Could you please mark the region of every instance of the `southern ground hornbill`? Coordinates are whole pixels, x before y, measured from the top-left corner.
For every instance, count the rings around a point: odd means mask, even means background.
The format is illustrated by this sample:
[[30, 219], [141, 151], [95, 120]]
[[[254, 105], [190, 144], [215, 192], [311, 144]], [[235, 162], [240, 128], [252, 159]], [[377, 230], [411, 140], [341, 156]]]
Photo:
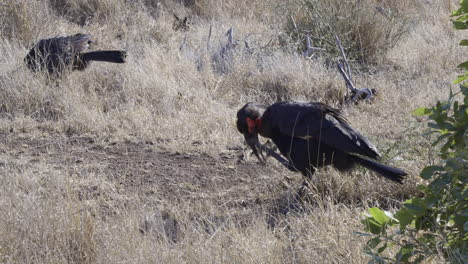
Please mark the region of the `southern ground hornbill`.
[[324, 104], [315, 102], [278, 102], [268, 107], [253, 103], [248, 103], [237, 112], [237, 127], [239, 132], [243, 133], [246, 141], [261, 162], [265, 159], [262, 153], [263, 146], [259, 143], [258, 134], [271, 139], [288, 161], [283, 164], [293, 171], [298, 171], [310, 179], [316, 168], [331, 165], [342, 172], [353, 168], [355, 164], [359, 164], [395, 182], [402, 183], [403, 178], [406, 174], [403, 170], [385, 165], [372, 160], [380, 156], [374, 145], [366, 138], [350, 126], [338, 110]]
[[117, 50], [96, 51], [84, 52], [95, 42], [92, 35], [82, 34], [77, 34], [71, 36], [50, 38], [41, 40], [34, 45], [24, 59], [28, 68], [35, 72], [43, 70], [47, 70], [49, 74], [57, 75], [67, 69], [76, 70], [83, 70], [88, 67], [91, 61], [100, 61], [116, 63], [124, 63], [127, 54], [125, 51]]

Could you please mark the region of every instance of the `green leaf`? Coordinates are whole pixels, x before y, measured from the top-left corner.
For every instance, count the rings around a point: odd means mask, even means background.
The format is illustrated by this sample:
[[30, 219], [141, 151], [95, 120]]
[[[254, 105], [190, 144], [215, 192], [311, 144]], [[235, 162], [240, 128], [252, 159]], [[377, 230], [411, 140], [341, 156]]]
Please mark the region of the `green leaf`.
[[460, 14], [462, 15], [460, 16], [456, 19], [456, 21], [463, 22], [467, 22], [468, 18], [468, 15], [464, 14]]
[[447, 153], [449, 149], [453, 146], [454, 143], [453, 140], [450, 140], [448, 141], [441, 147], [440, 152], [442, 154], [449, 154]]
[[458, 65], [457, 67], [459, 68], [466, 69], [464, 70], [468, 69], [468, 61], [466, 62], [464, 62]]
[[434, 129], [438, 131], [440, 131], [440, 127], [437, 123], [431, 122], [429, 122], [428, 125], [429, 127]]
[[444, 170], [444, 167], [438, 166], [429, 166], [427, 167], [426, 167], [421, 171], [420, 176], [421, 178], [426, 180], [432, 178], [432, 177], [435, 172], [442, 171]]
[[395, 213], [395, 218], [399, 221], [400, 225], [400, 230], [402, 230], [407, 226], [415, 219], [415, 215], [411, 213], [408, 209], [404, 208], [401, 208], [400, 210]]
[[443, 173], [445, 174], [439, 175], [435, 180], [430, 183], [428, 187], [430, 188], [430, 190], [436, 193], [442, 192], [445, 188], [451, 181], [450, 175], [447, 173]]
[[461, 0], [460, 3], [460, 8], [459, 10], [464, 14], [466, 14], [468, 11], [468, 1], [464, 0]]
[[463, 169], [464, 165], [462, 160], [459, 158], [452, 158], [448, 160], [447, 159], [446, 166], [454, 170], [459, 170]]
[[467, 23], [466, 22], [454, 21], [453, 20], [453, 24], [456, 29], [459, 30], [467, 29], [468, 27]]
[[418, 185], [416, 188], [417, 190], [422, 192], [426, 192], [430, 189], [425, 185]]
[[439, 143], [445, 139], [446, 139], [452, 136], [452, 134], [450, 133], [447, 133], [443, 134], [436, 139], [431, 145], [434, 146], [438, 145]]
[[381, 241], [380, 237], [376, 237], [374, 238], [373, 238], [369, 240], [368, 240], [367, 244], [370, 248], [374, 248], [373, 249], [379, 245]]
[[461, 88], [462, 93], [465, 97], [465, 99], [468, 95], [468, 86], [460, 85], [460, 90]]
[[468, 79], [468, 76], [466, 75], [461, 75], [454, 81], [452, 82], [455, 84], [457, 84], [462, 82], [467, 79]]
[[424, 230], [431, 229], [434, 225], [431, 223], [434, 222], [429, 220], [431, 219], [425, 216], [426, 215], [421, 215], [415, 219], [414, 224], [415, 229], [420, 230]]
[[468, 46], [468, 40], [461, 40], [459, 44], [459, 45], [464, 46]]
[[412, 245], [407, 245], [403, 247], [402, 247], [397, 254], [396, 258], [401, 262], [406, 262], [413, 254], [413, 249], [414, 249]]
[[427, 195], [424, 200], [425, 200], [425, 204], [428, 209], [431, 209], [440, 199], [440, 197], [438, 195], [426, 194]]
[[376, 207], [373, 207], [368, 210], [369, 212], [373, 217], [379, 224], [383, 225], [388, 223], [390, 219], [385, 213], [385, 212]]
[[432, 109], [423, 107], [419, 108], [418, 108], [412, 111], [411, 114], [415, 115], [416, 116], [422, 116], [427, 115], [432, 113]]
[[454, 223], [459, 230], [462, 230], [467, 231], [467, 226], [466, 226], [468, 222], [468, 218], [461, 215], [456, 215], [452, 217], [454, 218], [453, 219]]
[[385, 244], [376, 251], [380, 254], [386, 249], [388, 244], [387, 243], [383, 243]]
[[372, 234], [379, 235], [385, 230], [382, 226], [382, 225], [377, 222], [374, 218], [370, 217], [366, 218], [367, 219], [362, 220], [362, 222], [365, 226], [366, 227], [365, 230], [371, 232]]
[[423, 199], [417, 197], [407, 201], [402, 205], [409, 210], [409, 214], [410, 213], [417, 216], [422, 216], [427, 210], [427, 208]]

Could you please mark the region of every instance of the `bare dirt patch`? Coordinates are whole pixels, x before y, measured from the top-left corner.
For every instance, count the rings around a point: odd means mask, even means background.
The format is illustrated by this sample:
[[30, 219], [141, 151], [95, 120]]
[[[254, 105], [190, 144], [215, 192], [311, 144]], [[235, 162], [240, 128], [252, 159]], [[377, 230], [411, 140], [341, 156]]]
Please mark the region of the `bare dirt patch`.
[[[0, 133], [0, 161], [3, 156], [0, 166], [4, 166], [11, 171], [17, 172], [27, 169], [43, 174], [42, 178], [47, 179], [47, 171], [52, 169], [70, 179], [74, 195], [80, 200], [94, 200], [104, 197], [105, 201], [116, 200], [108, 195], [117, 193], [121, 197], [136, 197], [139, 201], [133, 205], [149, 204], [154, 207], [165, 207], [170, 208], [181, 205], [201, 214], [205, 205], [213, 206], [236, 213], [243, 212], [267, 211], [271, 214], [285, 214], [295, 205], [291, 203], [300, 187], [302, 176], [298, 173], [290, 172], [271, 158], [266, 166], [259, 163], [239, 146], [222, 152], [215, 156], [201, 152], [175, 152], [166, 150], [164, 142], [138, 141], [100, 141], [91, 137], [67, 137], [62, 135], [37, 137], [25, 134], [7, 133]], [[393, 206], [406, 198], [413, 188], [411, 183], [400, 185], [391, 183], [380, 177], [362, 173], [354, 174], [340, 174], [333, 170], [324, 169], [317, 172], [314, 176], [311, 190], [306, 198], [312, 206], [323, 199], [354, 206], [367, 205], [375, 203]], [[367, 188], [362, 182], [374, 182], [375, 187]], [[108, 206], [104, 205], [105, 214], [109, 213]], [[52, 194], [55, 190], [49, 185], [48, 189]], [[108, 187], [102, 188], [102, 181]], [[28, 168], [35, 165], [38, 169]]]
[[[94, 173], [104, 175], [106, 180], [127, 191], [142, 197], [150, 197], [175, 203], [184, 200], [198, 201], [203, 200], [210, 200], [216, 204], [229, 207], [236, 206], [244, 207], [255, 204], [260, 205], [277, 187], [282, 178], [283, 169], [275, 166], [263, 166], [252, 160], [244, 161], [245, 154], [242, 149], [228, 150], [215, 157], [202, 152], [183, 153], [166, 151], [163, 145], [151, 142], [97, 142], [93, 139], [88, 137], [53, 137], [31, 138], [24, 135], [0, 134], [0, 151], [5, 157], [1, 165], [6, 166], [16, 160], [23, 160], [26, 166], [39, 163], [48, 165], [60, 170], [72, 170], [71, 177], [82, 177], [86, 174]], [[89, 186], [82, 191], [88, 195], [99, 195], [96, 188]]]

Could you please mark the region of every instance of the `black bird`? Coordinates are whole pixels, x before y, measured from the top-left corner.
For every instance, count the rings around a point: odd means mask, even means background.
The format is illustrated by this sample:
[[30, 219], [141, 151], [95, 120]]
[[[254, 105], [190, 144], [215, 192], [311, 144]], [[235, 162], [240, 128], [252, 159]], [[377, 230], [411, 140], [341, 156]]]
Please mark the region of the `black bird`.
[[292, 171], [298, 171], [310, 179], [316, 169], [330, 164], [342, 172], [353, 168], [355, 164], [359, 164], [393, 181], [401, 183], [407, 173], [400, 169], [391, 167], [372, 160], [380, 156], [374, 145], [366, 138], [352, 128], [338, 110], [324, 104], [316, 102], [289, 102], [278, 102], [268, 107], [253, 103], [248, 103], [237, 112], [237, 127], [239, 132], [243, 133], [246, 141], [260, 161], [264, 162], [262, 151], [263, 146], [259, 143], [258, 134], [271, 139], [288, 161], [285, 165]]
[[50, 75], [57, 75], [68, 69], [75, 70], [83, 70], [88, 67], [91, 61], [102, 61], [116, 63], [124, 63], [127, 53], [120, 50], [100, 51], [84, 52], [91, 45], [95, 42], [92, 35], [84, 34], [78, 34], [71, 36], [50, 38], [41, 40], [34, 45], [24, 59], [28, 68], [35, 72], [38, 71], [47, 70]]

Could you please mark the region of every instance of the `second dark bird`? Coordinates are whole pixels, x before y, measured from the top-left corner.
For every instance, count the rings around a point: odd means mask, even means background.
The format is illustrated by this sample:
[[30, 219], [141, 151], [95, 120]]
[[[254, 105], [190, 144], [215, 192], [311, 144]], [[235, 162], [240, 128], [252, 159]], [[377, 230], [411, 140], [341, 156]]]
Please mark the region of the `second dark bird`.
[[374, 160], [380, 157], [376, 147], [366, 138], [352, 128], [338, 110], [324, 104], [315, 102], [278, 102], [270, 106], [248, 103], [237, 112], [237, 128], [244, 136], [246, 141], [260, 161], [264, 160], [262, 153], [262, 146], [259, 141], [258, 134], [271, 139], [278, 148], [282, 155], [286, 157], [289, 162], [288, 169], [300, 172], [309, 179], [314, 173], [316, 169], [330, 164], [340, 171], [346, 171], [352, 169], [357, 163], [395, 182], [401, 183], [407, 174], [403, 170], [385, 165]]
[[101, 61], [115, 63], [124, 63], [127, 53], [121, 50], [114, 50], [94, 51], [84, 52], [95, 42], [92, 35], [84, 34], [77, 34], [72, 36], [50, 38], [41, 40], [34, 45], [24, 59], [28, 68], [35, 72], [45, 70], [51, 75], [55, 75], [56, 76], [68, 69], [71, 70], [83, 70], [88, 67], [91, 61]]

